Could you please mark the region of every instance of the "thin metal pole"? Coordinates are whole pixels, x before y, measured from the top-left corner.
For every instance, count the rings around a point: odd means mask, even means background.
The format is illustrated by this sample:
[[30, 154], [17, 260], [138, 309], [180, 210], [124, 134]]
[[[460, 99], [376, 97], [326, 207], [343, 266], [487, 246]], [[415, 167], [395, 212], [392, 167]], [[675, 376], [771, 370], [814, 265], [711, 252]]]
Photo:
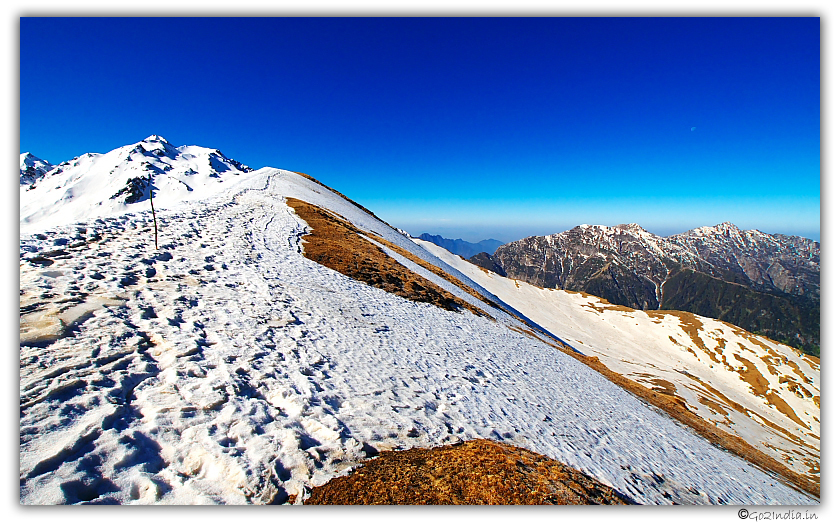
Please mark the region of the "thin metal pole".
[[153, 218], [154, 225], [155, 241], [155, 249], [158, 250], [158, 229], [156, 219], [155, 211], [153, 203], [152, 177], [152, 176], [150, 172], [149, 177], [150, 201]]

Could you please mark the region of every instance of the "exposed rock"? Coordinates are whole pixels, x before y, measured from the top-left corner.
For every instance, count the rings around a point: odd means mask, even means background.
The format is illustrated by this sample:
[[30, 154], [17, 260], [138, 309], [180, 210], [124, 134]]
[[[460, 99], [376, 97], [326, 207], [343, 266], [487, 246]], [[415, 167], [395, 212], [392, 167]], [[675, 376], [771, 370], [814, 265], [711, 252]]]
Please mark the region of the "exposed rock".
[[48, 162], [39, 158], [28, 152], [20, 154], [20, 186], [27, 185], [32, 186], [54, 167]]
[[481, 252], [469, 258], [470, 262], [480, 267], [495, 273], [504, 277], [507, 275], [503, 267], [496, 262], [487, 252]]

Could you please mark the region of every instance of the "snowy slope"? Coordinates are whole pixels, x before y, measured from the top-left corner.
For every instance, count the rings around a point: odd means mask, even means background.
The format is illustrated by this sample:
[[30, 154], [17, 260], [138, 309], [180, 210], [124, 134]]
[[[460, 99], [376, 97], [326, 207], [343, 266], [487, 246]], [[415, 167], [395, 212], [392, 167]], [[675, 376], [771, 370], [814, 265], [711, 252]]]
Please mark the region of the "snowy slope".
[[[302, 256], [307, 226], [283, 200], [289, 196], [318, 205], [449, 273], [486, 295], [487, 291], [402, 234], [326, 188], [297, 173], [268, 168], [250, 172], [238, 168], [219, 184], [208, 170], [201, 201], [181, 189], [176, 175], [189, 151], [160, 145], [173, 168], [153, 177], [160, 190], [160, 250], [154, 251], [149, 210], [130, 204], [85, 218], [75, 198], [110, 198], [110, 169], [103, 183], [92, 174], [110, 163], [121, 181], [134, 173], [114, 156], [131, 156], [134, 146], [79, 160], [65, 181], [75, 194], [50, 212], [38, 212], [33, 202], [21, 216], [34, 232], [21, 232], [20, 489], [22, 503], [162, 503], [166, 504], [302, 502], [307, 492], [380, 450], [434, 445], [480, 437], [507, 441], [572, 465], [642, 503], [808, 504], [814, 501], [704, 440], [557, 349], [519, 331], [523, 323], [385, 247], [398, 262], [490, 314], [493, 319], [409, 301], [344, 276]], [[62, 221], [87, 220], [82, 224], [51, 226], [65, 210], [79, 213]], [[51, 181], [38, 198], [49, 203]]]
[[608, 368], [652, 389], [669, 392], [685, 400], [692, 411], [785, 464], [796, 472], [819, 477], [820, 447], [820, 362], [780, 343], [753, 335], [728, 323], [683, 312], [641, 311], [613, 305], [597, 297], [576, 292], [540, 288], [484, 270], [431, 243], [417, 239], [415, 241], [584, 354], [598, 357]]

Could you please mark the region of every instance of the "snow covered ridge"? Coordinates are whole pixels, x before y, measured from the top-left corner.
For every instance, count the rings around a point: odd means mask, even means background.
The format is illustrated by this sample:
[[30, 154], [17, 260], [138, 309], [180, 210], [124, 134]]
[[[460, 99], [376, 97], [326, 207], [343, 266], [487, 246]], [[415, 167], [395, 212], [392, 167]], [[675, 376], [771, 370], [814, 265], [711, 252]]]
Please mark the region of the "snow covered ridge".
[[[209, 172], [203, 198], [178, 200], [162, 187], [155, 192], [161, 249], [153, 249], [151, 214], [143, 204], [112, 209], [112, 214], [72, 215], [56, 227], [34, 218], [20, 237], [21, 338], [20, 355], [20, 496], [23, 504], [95, 503], [230, 504], [303, 502], [311, 490], [382, 450], [432, 446], [478, 438], [504, 441], [570, 465], [640, 503], [809, 504], [815, 500], [705, 440], [539, 338], [523, 334], [522, 322], [506, 311], [511, 308], [477, 282], [331, 190], [296, 173], [270, 168], [247, 172], [239, 167], [220, 183]], [[308, 225], [285, 202], [289, 197], [329, 211], [359, 229], [399, 264], [492, 317], [444, 310], [432, 304], [413, 302], [337, 273], [303, 256]], [[177, 195], [181, 185], [165, 171], [152, 177]], [[78, 171], [93, 189], [101, 185], [88, 168]], [[125, 184], [96, 192], [104, 204]], [[30, 192], [53, 191], [50, 174]], [[461, 282], [460, 286], [424, 267], [427, 263]], [[78, 161], [95, 165], [111, 152]], [[113, 168], [124, 173], [126, 159]], [[55, 203], [70, 208], [72, 198]]]
[[687, 410], [727, 432], [740, 438], [793, 471], [819, 484], [820, 475], [820, 361], [775, 341], [757, 336], [724, 322], [684, 312], [664, 311], [642, 311], [613, 305], [597, 297], [577, 292], [539, 288], [522, 281], [506, 278], [474, 265], [431, 243], [415, 239], [421, 245], [584, 354], [597, 357], [608, 368], [652, 390], [677, 398]]
[[[88, 153], [53, 167], [47, 164], [35, 175], [24, 174], [24, 155], [21, 155], [20, 231], [31, 233], [65, 223], [146, 210], [149, 206], [150, 186], [154, 191], [155, 205], [163, 209], [188, 201], [202, 199], [219, 192], [253, 169], [227, 157], [218, 150], [195, 146], [174, 146], [162, 137], [153, 135], [140, 142], [119, 148], [104, 154]], [[37, 169], [34, 157], [30, 155], [27, 160]]]

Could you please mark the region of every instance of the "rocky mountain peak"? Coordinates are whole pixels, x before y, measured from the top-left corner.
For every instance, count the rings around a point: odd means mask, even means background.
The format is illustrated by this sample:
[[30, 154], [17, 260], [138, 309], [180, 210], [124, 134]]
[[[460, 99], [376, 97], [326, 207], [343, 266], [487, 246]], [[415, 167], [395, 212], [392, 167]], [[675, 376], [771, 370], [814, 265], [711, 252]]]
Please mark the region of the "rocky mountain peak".
[[702, 226], [676, 235], [673, 237], [699, 236], [706, 237], [714, 237], [718, 236], [731, 237], [736, 237], [741, 236], [744, 231], [732, 223], [727, 221], [726, 221], [714, 226]]
[[712, 227], [717, 233], [729, 237], [736, 237], [741, 235], [742, 231], [737, 226], [730, 222], [727, 221]]
[[616, 229], [632, 233], [636, 235], [647, 234], [651, 234], [637, 223], [630, 223], [628, 224], [622, 224], [615, 226]]
[[20, 155], [20, 185], [33, 185], [39, 179], [43, 177], [46, 173], [54, 168], [49, 162], [41, 159], [29, 152], [25, 152]]

